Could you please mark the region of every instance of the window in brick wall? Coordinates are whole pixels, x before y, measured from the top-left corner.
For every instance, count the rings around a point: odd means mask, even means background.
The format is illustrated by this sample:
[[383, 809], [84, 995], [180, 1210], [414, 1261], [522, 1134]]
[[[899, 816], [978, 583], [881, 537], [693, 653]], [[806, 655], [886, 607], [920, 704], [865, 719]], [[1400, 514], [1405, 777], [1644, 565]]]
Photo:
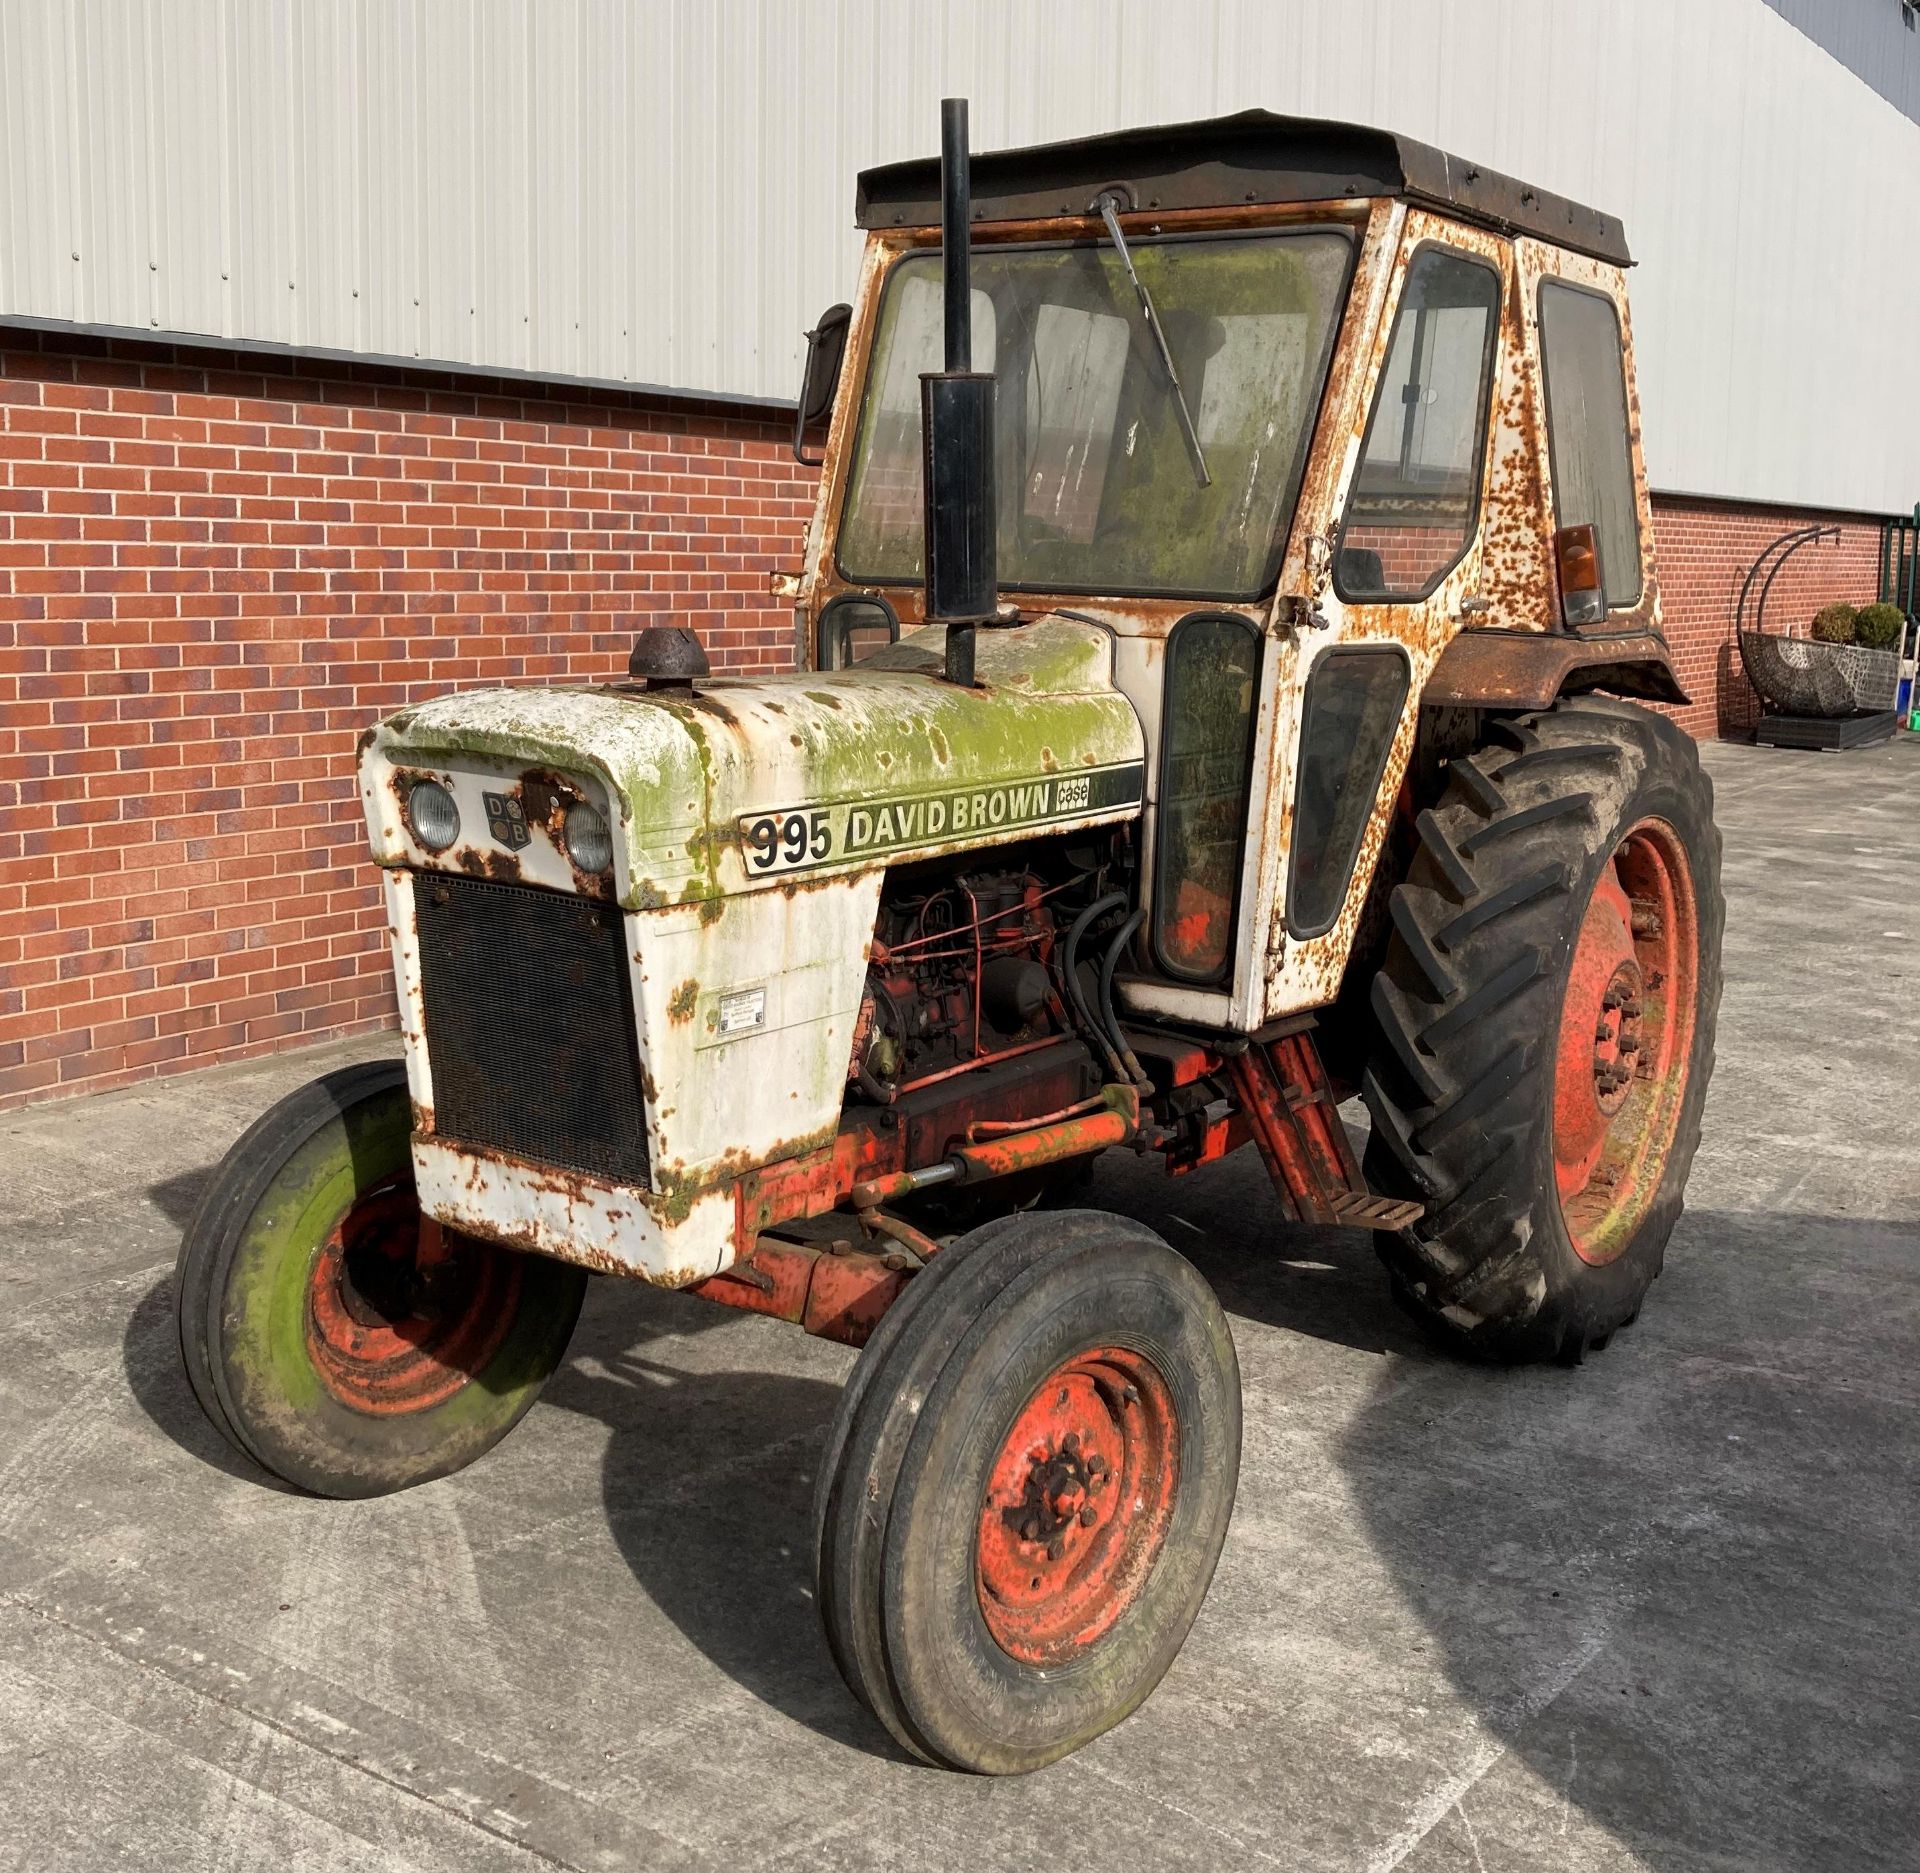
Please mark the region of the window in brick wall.
[[1634, 605], [1641, 595], [1640, 543], [1631, 458], [1623, 344], [1618, 313], [1611, 299], [1586, 289], [1549, 279], [1539, 289], [1539, 316], [1553, 497], [1557, 527], [1593, 524], [1600, 542], [1602, 583], [1608, 608]]
[[1408, 268], [1386, 364], [1376, 391], [1335, 558], [1335, 590], [1348, 602], [1412, 601], [1429, 595], [1459, 560], [1475, 533], [1498, 318], [1499, 276], [1490, 265], [1443, 247], [1426, 245], [1417, 252]]

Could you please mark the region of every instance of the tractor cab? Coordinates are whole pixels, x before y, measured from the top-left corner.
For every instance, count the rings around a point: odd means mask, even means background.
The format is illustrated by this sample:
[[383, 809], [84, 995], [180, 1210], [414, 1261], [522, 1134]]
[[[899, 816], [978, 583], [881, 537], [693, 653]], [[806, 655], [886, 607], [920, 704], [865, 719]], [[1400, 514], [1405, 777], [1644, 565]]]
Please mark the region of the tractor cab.
[[[1144, 930], [1121, 992], [1142, 1013], [1243, 1030], [1329, 1000], [1338, 991], [1425, 708], [1548, 703], [1570, 682], [1671, 701], [1680, 697], [1662, 636], [1631, 368], [1624, 237], [1619, 221], [1387, 132], [1248, 112], [1231, 118], [975, 157], [966, 225], [971, 368], [995, 380], [989, 470], [996, 629], [1014, 633], [1061, 614], [1094, 622], [1110, 639], [1112, 679], [1142, 721], [1149, 807], [1141, 829]], [[804, 575], [789, 582], [818, 668], [887, 668], [939, 654], [948, 627], [928, 617], [922, 379], [941, 370], [943, 332], [952, 324], [936, 165], [921, 161], [864, 173], [856, 202], [868, 244], [854, 303], [829, 312], [812, 335], [796, 448], [824, 468]]]

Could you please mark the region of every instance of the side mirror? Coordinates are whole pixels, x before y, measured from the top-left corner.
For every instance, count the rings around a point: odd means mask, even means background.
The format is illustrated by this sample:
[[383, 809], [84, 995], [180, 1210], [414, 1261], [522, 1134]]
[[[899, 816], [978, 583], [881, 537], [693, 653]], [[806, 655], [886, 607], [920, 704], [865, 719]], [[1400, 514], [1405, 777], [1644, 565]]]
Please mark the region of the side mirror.
[[806, 336], [808, 345], [792, 440], [792, 455], [804, 465], [817, 466], [825, 457], [807, 453], [805, 438], [809, 431], [826, 422], [831, 415], [844, 358], [852, 309], [844, 303], [830, 307]]

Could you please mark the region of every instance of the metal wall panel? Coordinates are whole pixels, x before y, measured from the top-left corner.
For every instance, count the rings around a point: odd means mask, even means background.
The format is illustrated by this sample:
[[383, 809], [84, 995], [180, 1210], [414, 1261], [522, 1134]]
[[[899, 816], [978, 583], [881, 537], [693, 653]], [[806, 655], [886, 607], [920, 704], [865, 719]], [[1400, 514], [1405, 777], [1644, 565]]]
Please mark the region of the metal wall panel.
[[1920, 0], [1766, 0], [1766, 3], [1912, 119], [1920, 122]]
[[1257, 106], [1392, 125], [1623, 216], [1641, 266], [1633, 283], [1649, 465], [1657, 487], [1787, 503], [1904, 511], [1920, 493], [1920, 383], [1903, 329], [1920, 297], [1920, 255], [1903, 202], [1920, 164], [1920, 129], [1784, 18], [1780, 0], [1316, 0], [382, 0], [3, 0], [0, 30], [0, 314], [761, 398], [790, 396], [804, 327], [852, 286], [858, 249], [849, 214], [856, 169], [933, 148], [942, 93], [969, 93], [981, 148]]

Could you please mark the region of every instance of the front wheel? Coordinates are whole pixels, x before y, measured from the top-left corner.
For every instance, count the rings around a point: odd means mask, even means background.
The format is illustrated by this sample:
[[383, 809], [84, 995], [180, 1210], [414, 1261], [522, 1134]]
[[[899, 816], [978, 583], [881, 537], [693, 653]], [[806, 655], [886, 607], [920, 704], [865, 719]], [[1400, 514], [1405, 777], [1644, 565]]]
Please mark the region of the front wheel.
[[912, 1282], [867, 1349], [842, 1401], [822, 1468], [817, 1521], [817, 1595], [831, 1646], [849, 1685], [906, 1748], [933, 1764], [982, 1773], [1023, 1773], [1060, 1758], [1119, 1722], [1142, 1702], [1170, 1667], [1205, 1597], [1231, 1516], [1240, 1454], [1240, 1391], [1231, 1336], [1210, 1288], [1153, 1232], [1120, 1218], [1070, 1211], [1015, 1215], [961, 1239]]
[[1394, 936], [1372, 994], [1377, 1040], [1364, 1088], [1373, 1128], [1364, 1169], [1373, 1189], [1424, 1203], [1422, 1221], [1378, 1241], [1402, 1301], [1474, 1350], [1498, 1359], [1579, 1358], [1636, 1316], [1679, 1216], [1712, 1065], [1724, 914], [1711, 789], [1692, 742], [1668, 720], [1628, 703], [1583, 696], [1498, 728], [1493, 743], [1451, 763], [1444, 797], [1418, 820], [1420, 851], [1391, 901]]
[[584, 1297], [585, 1271], [445, 1230], [419, 1213], [410, 1161], [410, 1110], [403, 1066], [382, 1062], [330, 1073], [276, 1104], [228, 1151], [186, 1230], [176, 1270], [176, 1305], [183, 1359], [192, 1387], [214, 1425], [242, 1452], [296, 1487], [327, 1496], [365, 1498], [457, 1471], [495, 1444], [523, 1416], [564, 1354]]

